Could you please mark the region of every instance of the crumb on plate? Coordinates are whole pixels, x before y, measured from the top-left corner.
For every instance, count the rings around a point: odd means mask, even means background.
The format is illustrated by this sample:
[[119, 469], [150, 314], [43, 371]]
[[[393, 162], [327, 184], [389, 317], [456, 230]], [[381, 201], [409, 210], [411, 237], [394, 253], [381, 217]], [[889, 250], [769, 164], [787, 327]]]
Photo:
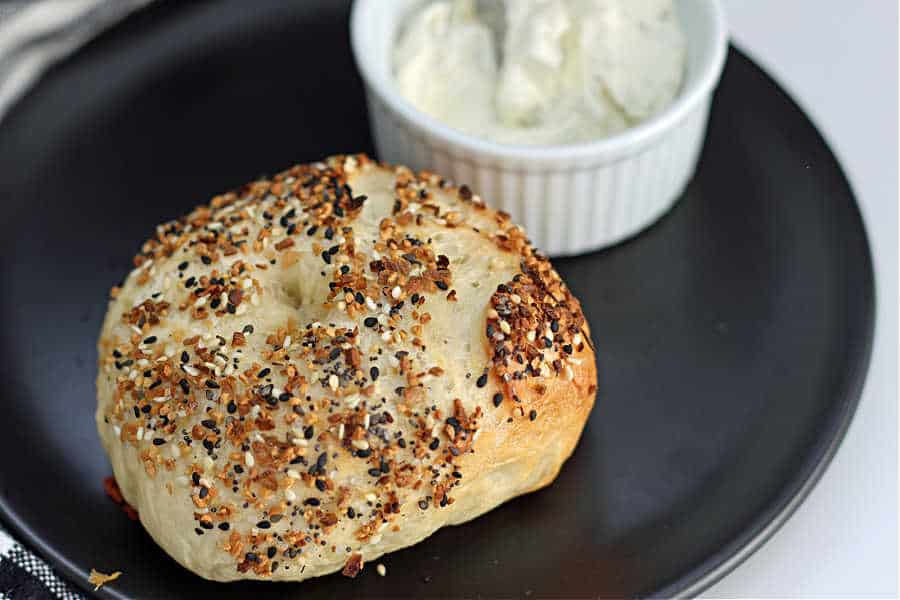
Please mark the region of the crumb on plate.
[[105, 584], [117, 579], [122, 575], [121, 571], [116, 571], [110, 574], [103, 573], [92, 568], [89, 577], [89, 582], [95, 586], [94, 591], [98, 590]]

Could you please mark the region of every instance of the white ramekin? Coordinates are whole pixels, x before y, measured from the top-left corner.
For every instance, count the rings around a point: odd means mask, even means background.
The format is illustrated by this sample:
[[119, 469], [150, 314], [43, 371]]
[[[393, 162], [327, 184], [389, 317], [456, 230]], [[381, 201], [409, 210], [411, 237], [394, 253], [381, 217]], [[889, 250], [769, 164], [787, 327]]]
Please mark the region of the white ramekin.
[[692, 176], [702, 147], [711, 100], [723, 67], [727, 49], [727, 32], [723, 13], [718, 0], [675, 0], [688, 45], [686, 75], [681, 93], [669, 108], [646, 122], [614, 136], [593, 142], [554, 146], [527, 146], [500, 144], [464, 134], [417, 110], [399, 94], [392, 75], [392, 49], [399, 24], [421, 0], [355, 0], [351, 16], [351, 41], [355, 59], [364, 80], [372, 132], [380, 159], [418, 169], [430, 169], [461, 184], [469, 184], [488, 204], [505, 211], [526, 230], [534, 245], [552, 256], [572, 255], [612, 245], [639, 232], [669, 211]]

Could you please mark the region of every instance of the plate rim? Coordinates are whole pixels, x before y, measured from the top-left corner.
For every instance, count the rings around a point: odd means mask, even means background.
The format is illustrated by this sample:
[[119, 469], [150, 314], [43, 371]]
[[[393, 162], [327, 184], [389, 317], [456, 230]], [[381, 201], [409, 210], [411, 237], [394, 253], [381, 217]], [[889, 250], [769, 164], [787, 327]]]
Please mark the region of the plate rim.
[[[860, 295], [862, 327], [859, 331], [861, 346], [847, 365], [846, 377], [845, 406], [828, 443], [819, 455], [803, 465], [808, 472], [803, 480], [793, 481], [796, 491], [781, 493], [775, 503], [759, 514], [740, 533], [698, 564], [651, 593], [653, 597], [693, 597], [709, 588], [734, 570], [766, 544], [790, 519], [811, 493], [827, 470], [844, 440], [860, 403], [871, 362], [877, 315], [877, 291], [871, 245], [856, 193], [840, 161], [812, 117], [782, 83], [738, 44], [729, 40], [728, 55], [743, 59], [808, 122], [821, 146], [827, 150], [827, 155], [838, 176], [838, 183], [845, 188], [851, 200], [855, 229], [861, 232], [862, 250], [865, 259], [860, 267], [864, 286]], [[44, 540], [8, 505], [4, 495], [0, 493], [0, 524], [13, 535], [14, 541], [37, 554], [65, 577], [66, 582], [91, 595], [119, 600], [131, 600], [129, 596], [114, 587], [104, 587], [94, 592], [82, 568]], [[14, 114], [43, 83], [82, 52], [86, 44], [51, 67], [11, 106], [5, 117]], [[100, 34], [90, 44], [148, 9], [143, 7]]]

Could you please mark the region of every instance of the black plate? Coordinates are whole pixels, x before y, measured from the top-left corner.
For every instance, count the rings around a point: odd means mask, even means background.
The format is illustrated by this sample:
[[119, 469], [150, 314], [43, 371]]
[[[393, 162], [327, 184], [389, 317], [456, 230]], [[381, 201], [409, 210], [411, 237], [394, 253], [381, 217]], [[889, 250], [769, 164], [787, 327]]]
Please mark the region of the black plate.
[[851, 419], [866, 371], [873, 328], [873, 275], [865, 234], [849, 185], [823, 140], [797, 106], [747, 58], [732, 49], [715, 105], [699, 172], [677, 207], [644, 235], [607, 251], [556, 263], [584, 304], [599, 351], [600, 386], [597, 406], [575, 454], [554, 485], [384, 559], [390, 574], [382, 579], [370, 568], [354, 582], [334, 575], [302, 584], [211, 584], [180, 568], [104, 496], [100, 481], [111, 472], [93, 428], [95, 345], [109, 287], [127, 273], [130, 256], [156, 223], [266, 171], [342, 151], [371, 150], [361, 87], [349, 54], [346, 3], [229, 0], [215, 3], [163, 3], [134, 16], [50, 73], [0, 127], [0, 199], [7, 222], [0, 244], [0, 372], [4, 386], [4, 433], [0, 437], [1, 513], [5, 524], [83, 587], [90, 567], [125, 573], [100, 593], [108, 597], [428, 597], [569, 597], [691, 594], [712, 583], [760, 545], [790, 514], [824, 470]]

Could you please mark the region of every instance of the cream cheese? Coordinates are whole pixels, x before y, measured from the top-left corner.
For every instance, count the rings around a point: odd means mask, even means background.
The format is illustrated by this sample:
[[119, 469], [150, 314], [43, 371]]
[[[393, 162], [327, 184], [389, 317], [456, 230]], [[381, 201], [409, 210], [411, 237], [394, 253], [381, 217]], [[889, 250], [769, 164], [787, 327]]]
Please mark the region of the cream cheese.
[[494, 31], [480, 17], [474, 0], [440, 0], [427, 3], [409, 17], [394, 46], [394, 74], [401, 94], [418, 109], [463, 132], [500, 143], [550, 145], [588, 141], [607, 137], [648, 119], [671, 104], [681, 88], [686, 52], [684, 37], [671, 0], [514, 0], [505, 2], [506, 24], [502, 48], [496, 48]]

